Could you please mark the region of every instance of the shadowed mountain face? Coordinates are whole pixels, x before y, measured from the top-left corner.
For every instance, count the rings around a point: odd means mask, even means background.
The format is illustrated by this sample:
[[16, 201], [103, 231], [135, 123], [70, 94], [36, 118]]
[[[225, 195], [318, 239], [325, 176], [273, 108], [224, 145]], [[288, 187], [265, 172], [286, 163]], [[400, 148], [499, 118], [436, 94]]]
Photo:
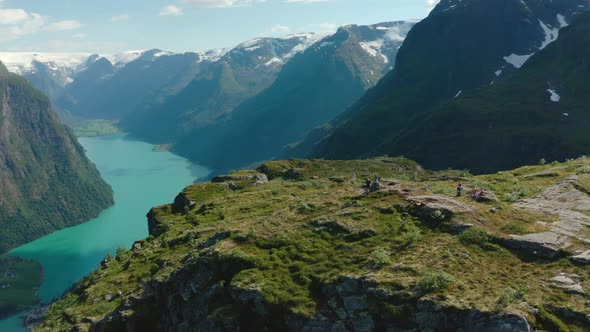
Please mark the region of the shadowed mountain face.
[[62, 228], [78, 224], [97, 216], [99, 212], [113, 203], [111, 188], [102, 179], [92, 163], [86, 158], [83, 150], [69, 129], [60, 123], [51, 108], [48, 98], [30, 86], [22, 77], [8, 73], [4, 65], [0, 65], [0, 189], [0, 228], [0, 253]]
[[536, 163], [543, 158], [547, 160], [562, 160], [590, 153], [590, 138], [587, 125], [590, 121], [590, 80], [590, 14], [584, 14], [569, 26], [561, 30], [559, 38], [529, 60], [519, 71], [503, 81], [452, 100], [435, 109], [432, 113], [413, 124], [397, 139], [379, 147], [379, 151], [394, 151], [415, 158], [432, 167], [453, 167], [470, 168], [479, 172], [488, 172], [500, 169], [508, 169], [517, 165]]
[[285, 64], [320, 38], [314, 34], [301, 34], [279, 38], [258, 38], [241, 44], [229, 51], [218, 60], [201, 68], [184, 88], [168, 90], [168, 97], [148, 103], [144, 103], [121, 121], [121, 126], [139, 137], [158, 142], [171, 142], [204, 129], [224, 122], [229, 114], [241, 103], [267, 89], [275, 80]]
[[352, 158], [377, 154], [398, 152], [383, 147], [394, 140], [418, 117], [431, 112], [434, 107], [457, 96], [508, 78], [532, 55], [555, 40], [561, 28], [582, 10], [588, 7], [588, 2], [579, 0], [546, 1], [532, 0], [525, 1], [513, 0], [474, 0], [456, 1], [441, 1], [431, 14], [412, 29], [398, 54], [396, 68], [354, 105], [351, 109], [324, 128], [314, 131], [295, 154], [329, 158]]

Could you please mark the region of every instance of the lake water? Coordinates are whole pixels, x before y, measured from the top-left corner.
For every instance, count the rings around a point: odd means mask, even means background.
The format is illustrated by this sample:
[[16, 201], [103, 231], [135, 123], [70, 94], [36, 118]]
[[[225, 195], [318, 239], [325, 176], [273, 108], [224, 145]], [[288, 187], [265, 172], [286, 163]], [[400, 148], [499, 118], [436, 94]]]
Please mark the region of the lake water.
[[[120, 134], [106, 137], [80, 138], [80, 143], [85, 147], [88, 156], [96, 165], [104, 179], [111, 185], [114, 191], [115, 205], [102, 213], [98, 218], [78, 226], [65, 229], [20, 247], [10, 252], [11, 255], [32, 259], [41, 263], [44, 269], [44, 280], [38, 294], [44, 303], [62, 295], [67, 288], [94, 269], [107, 253], [114, 253], [118, 247], [129, 248], [134, 241], [145, 238], [148, 234], [146, 214], [151, 207], [171, 202], [180, 191], [196, 179], [207, 176], [210, 172], [205, 168], [194, 165], [185, 159], [167, 152], [152, 152], [154, 145], [127, 139], [125, 135]], [[18, 316], [0, 321], [0, 332], [22, 332]]]

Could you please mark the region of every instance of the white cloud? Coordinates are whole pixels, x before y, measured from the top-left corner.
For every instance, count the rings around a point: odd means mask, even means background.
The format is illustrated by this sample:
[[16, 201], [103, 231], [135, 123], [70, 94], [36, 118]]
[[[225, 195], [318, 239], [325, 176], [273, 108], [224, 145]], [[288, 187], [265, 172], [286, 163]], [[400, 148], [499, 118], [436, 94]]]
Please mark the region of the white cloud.
[[291, 30], [291, 28], [287, 26], [281, 25], [280, 24], [272, 27], [271, 30], [272, 33], [285, 34], [289, 33]]
[[268, 0], [183, 0], [182, 2], [186, 4], [192, 5], [197, 7], [212, 8], [228, 8], [233, 7], [246, 6], [258, 3], [264, 3]]
[[0, 25], [15, 24], [21, 22], [25, 20], [29, 17], [28, 13], [22, 9], [0, 9]]
[[0, 0], [0, 41], [8, 41], [20, 38], [24, 36], [34, 34], [43, 31], [51, 31], [49, 32], [72, 30], [77, 29], [83, 25], [77, 20], [65, 20], [54, 22], [49, 22], [47, 17], [37, 13], [31, 13], [22, 9], [14, 8], [2, 8], [3, 2]]
[[60, 21], [49, 24], [44, 28], [44, 30], [51, 31], [59, 31], [74, 30], [79, 28], [82, 26], [81, 23], [76, 20], [63, 20], [65, 21]]
[[5, 17], [0, 25], [0, 41], [7, 41], [17, 39], [23, 36], [35, 33], [41, 30], [47, 21], [46, 18], [36, 13], [28, 13], [24, 11], [8, 9], [4, 11], [2, 8], [0, 16], [6, 14], [7, 12], [20, 13], [24, 12], [24, 15], [20, 14], [18, 19]]
[[116, 22], [125, 21], [130, 19], [130, 15], [126, 14], [120, 14], [122, 15], [118, 15], [111, 17], [110, 21], [112, 22]]
[[73, 35], [72, 34], [72, 38], [77, 39], [85, 39], [88, 35], [84, 33], [78, 33]]
[[169, 5], [162, 8], [159, 13], [159, 16], [174, 16], [183, 15], [183, 11], [180, 7], [172, 5]]

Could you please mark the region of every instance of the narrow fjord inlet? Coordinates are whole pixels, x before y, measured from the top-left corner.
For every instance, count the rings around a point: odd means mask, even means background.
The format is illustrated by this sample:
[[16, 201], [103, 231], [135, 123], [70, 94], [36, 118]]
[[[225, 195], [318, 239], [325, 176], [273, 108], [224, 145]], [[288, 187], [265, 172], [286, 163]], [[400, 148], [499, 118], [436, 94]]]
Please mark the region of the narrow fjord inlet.
[[[11, 251], [10, 255], [32, 259], [41, 263], [43, 267], [43, 283], [39, 291], [40, 298], [45, 303], [61, 296], [68, 287], [97, 267], [107, 253], [114, 253], [120, 247], [129, 248], [133, 242], [147, 237], [147, 222], [145, 216], [150, 207], [169, 201], [184, 187], [198, 178], [208, 176], [209, 170], [192, 164], [183, 158], [174, 155], [168, 152], [153, 152], [154, 145], [127, 139], [122, 133], [114, 136], [79, 139], [91, 161], [96, 164], [103, 177], [113, 188], [115, 197], [115, 205], [105, 211], [96, 219], [80, 225], [62, 230]], [[0, 322], [0, 331], [10, 331], [23, 323], [20, 319], [14, 318]]]

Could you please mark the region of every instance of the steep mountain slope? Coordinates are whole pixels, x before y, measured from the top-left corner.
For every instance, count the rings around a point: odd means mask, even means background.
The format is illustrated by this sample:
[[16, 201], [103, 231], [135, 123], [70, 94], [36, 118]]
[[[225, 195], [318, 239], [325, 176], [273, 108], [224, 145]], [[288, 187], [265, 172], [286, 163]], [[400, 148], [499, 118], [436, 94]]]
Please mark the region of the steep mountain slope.
[[590, 13], [581, 16], [570, 26], [561, 30], [559, 38], [533, 57], [516, 73], [505, 81], [452, 100], [438, 108], [428, 117], [410, 126], [400, 138], [379, 147], [378, 151], [398, 153], [417, 158], [429, 167], [454, 167], [471, 168], [479, 172], [487, 172], [500, 169], [508, 169], [517, 165], [537, 162], [542, 158], [549, 160], [563, 160], [590, 153], [590, 136], [587, 125], [590, 121], [590, 80]]
[[315, 131], [302, 146], [313, 149], [310, 155], [330, 158], [349, 158], [380, 153], [375, 147], [392, 140], [417, 116], [429, 111], [434, 106], [453, 97], [502, 79], [517, 69], [528, 56], [554, 41], [561, 27], [580, 11], [589, 8], [588, 0], [557, 0], [553, 1], [535, 0], [442, 0], [426, 19], [417, 24], [410, 32], [397, 57], [396, 69], [385, 77], [376, 88], [372, 89], [344, 115], [322, 130]]
[[35, 239], [59, 229], [81, 223], [97, 216], [99, 212], [113, 203], [111, 189], [102, 179], [92, 163], [85, 157], [83, 149], [77, 142], [70, 130], [60, 123], [52, 111], [48, 98], [28, 84], [22, 77], [9, 73], [5, 67], [0, 64], [0, 189], [0, 228], [0, 252], [4, 252], [11, 248]]
[[[270, 162], [253, 171], [242, 171], [187, 188], [170, 204], [152, 209], [148, 215], [150, 237], [102, 261], [101, 268], [80, 282], [61, 299], [51, 305], [43, 324], [33, 331], [448, 331], [517, 332], [544, 331], [586, 331], [590, 330], [588, 296], [590, 285], [590, 226], [590, 197], [583, 192], [590, 190], [590, 161], [587, 157], [562, 164], [527, 167], [506, 172], [476, 177], [457, 171], [431, 172], [408, 160], [379, 158], [371, 160], [336, 161], [300, 160]], [[488, 189], [485, 198], [454, 197], [458, 177], [466, 185]], [[367, 193], [363, 178], [383, 177], [382, 186]], [[557, 245], [547, 240], [557, 237]]]
[[286, 64], [275, 82], [266, 90], [238, 106], [223, 128], [217, 129], [206, 137], [209, 143], [202, 151], [199, 145], [195, 146], [195, 135], [183, 137], [173, 149], [216, 168], [231, 169], [246, 165], [250, 163], [273, 158], [285, 145], [302, 139], [309, 130], [333, 118], [358, 99], [365, 91], [373, 86], [391, 69], [397, 55], [397, 51], [414, 22], [389, 22], [368, 26], [358, 26], [354, 25], [342, 27], [333, 35], [321, 40]]
[[224, 54], [220, 59], [196, 74], [188, 86], [160, 103], [148, 104], [139, 109], [121, 122], [123, 128], [138, 136], [152, 141], [169, 142], [191, 132], [198, 132], [201, 137], [207, 137], [202, 128], [221, 122], [226, 114], [231, 113], [237, 105], [264, 90], [272, 84], [285, 63], [298, 53], [303, 51], [320, 38], [318, 34], [300, 34], [279, 38], [258, 38], [241, 44]]

